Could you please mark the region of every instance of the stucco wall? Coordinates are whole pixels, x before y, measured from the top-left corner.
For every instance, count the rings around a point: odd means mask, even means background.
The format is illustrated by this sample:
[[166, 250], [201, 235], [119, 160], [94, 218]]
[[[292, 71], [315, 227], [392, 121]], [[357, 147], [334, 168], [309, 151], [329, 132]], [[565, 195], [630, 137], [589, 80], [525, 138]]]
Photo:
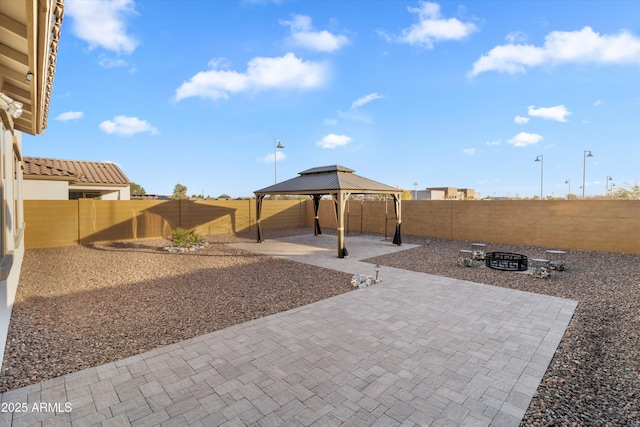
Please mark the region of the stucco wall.
[[35, 180], [23, 179], [23, 200], [68, 200], [69, 196], [68, 191], [68, 181], [57, 181]]

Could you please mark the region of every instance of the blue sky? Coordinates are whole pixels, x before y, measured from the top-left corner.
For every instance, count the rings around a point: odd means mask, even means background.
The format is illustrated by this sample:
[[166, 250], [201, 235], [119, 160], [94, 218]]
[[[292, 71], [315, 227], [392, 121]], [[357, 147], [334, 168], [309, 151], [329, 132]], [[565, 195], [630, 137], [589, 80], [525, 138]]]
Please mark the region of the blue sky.
[[[586, 163], [585, 195], [604, 194], [608, 176], [617, 187], [640, 181], [640, 1], [452, 1], [430, 2], [393, 0], [311, 1], [67, 0], [47, 128], [44, 135], [24, 138], [24, 155], [118, 163], [131, 180], [143, 186], [148, 193], [171, 194], [176, 182], [188, 186], [188, 194], [251, 196], [253, 191], [273, 184], [277, 165], [277, 181], [288, 179], [311, 167], [338, 164], [354, 169], [358, 175], [410, 190], [444, 186], [473, 188], [483, 196], [539, 196], [542, 174], [544, 196], [565, 196], [568, 191], [581, 195], [583, 167]], [[275, 138], [286, 148], [275, 150]], [[584, 157], [588, 149], [595, 157]], [[543, 163], [533, 161], [542, 154]]]

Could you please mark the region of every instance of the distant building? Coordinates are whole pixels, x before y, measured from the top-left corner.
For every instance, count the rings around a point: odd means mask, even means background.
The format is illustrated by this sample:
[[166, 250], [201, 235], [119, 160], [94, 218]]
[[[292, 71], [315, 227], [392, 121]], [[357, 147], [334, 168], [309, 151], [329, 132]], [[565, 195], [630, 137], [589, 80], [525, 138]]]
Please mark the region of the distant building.
[[412, 195], [417, 200], [480, 200], [480, 193], [476, 193], [473, 189], [467, 188], [445, 187], [434, 187], [423, 190], [419, 190], [416, 192], [412, 192]]
[[42, 158], [23, 156], [23, 200], [69, 200], [89, 198], [105, 200], [130, 200], [130, 181], [122, 171], [115, 163]]

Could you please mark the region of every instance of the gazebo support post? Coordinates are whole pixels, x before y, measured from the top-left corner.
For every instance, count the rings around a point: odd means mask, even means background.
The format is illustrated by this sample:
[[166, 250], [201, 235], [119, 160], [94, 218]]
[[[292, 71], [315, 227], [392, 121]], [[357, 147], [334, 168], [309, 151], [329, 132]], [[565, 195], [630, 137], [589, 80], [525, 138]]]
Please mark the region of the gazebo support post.
[[322, 234], [319, 221], [319, 208], [320, 200], [322, 196], [320, 195], [313, 195], [314, 217], [314, 235], [316, 236]]
[[257, 243], [261, 243], [264, 241], [262, 233], [261, 224], [261, 215], [262, 205], [264, 197], [264, 195], [260, 195], [256, 197], [256, 217], [257, 239]]
[[349, 254], [346, 248], [344, 234], [344, 225], [345, 203], [346, 200], [351, 194], [340, 191], [334, 195], [335, 200], [336, 204], [337, 228], [338, 240], [338, 258], [343, 258]]
[[392, 244], [399, 246], [401, 245], [401, 197], [398, 193], [393, 195], [394, 201], [394, 207], [396, 219], [396, 227], [394, 236]]

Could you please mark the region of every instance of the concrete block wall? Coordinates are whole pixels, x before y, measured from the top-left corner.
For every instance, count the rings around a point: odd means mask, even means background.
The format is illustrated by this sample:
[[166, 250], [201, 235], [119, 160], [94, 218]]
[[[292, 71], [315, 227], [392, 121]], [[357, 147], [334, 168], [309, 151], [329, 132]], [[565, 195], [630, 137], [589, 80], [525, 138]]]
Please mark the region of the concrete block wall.
[[[551, 248], [593, 250], [640, 254], [640, 200], [626, 200], [525, 201], [521, 200], [495, 201], [439, 201], [420, 200], [402, 202], [402, 234], [458, 240], [472, 240], [490, 243], [519, 244]], [[256, 219], [255, 200], [203, 201], [112, 201], [88, 200], [52, 201], [35, 200], [25, 201], [25, 248], [65, 246], [110, 241], [122, 241], [170, 237], [173, 230], [178, 227], [194, 230], [202, 235], [235, 233], [254, 228]], [[351, 232], [373, 232], [392, 236], [395, 229], [395, 215], [392, 202], [350, 200], [347, 209], [347, 229]], [[269, 229], [313, 226], [313, 204], [311, 200], [267, 200], [263, 203], [262, 220], [264, 235], [269, 239]], [[324, 199], [320, 205], [320, 227], [336, 228], [334, 203]]]
[[[573, 200], [541, 201], [519, 200], [491, 201], [441, 201], [419, 200], [402, 202], [402, 234], [409, 235], [510, 244], [527, 245], [552, 248], [588, 250], [640, 254], [640, 200]], [[392, 202], [376, 201], [363, 202], [351, 200], [347, 208], [349, 214], [348, 231], [358, 233], [362, 227], [363, 232], [373, 232], [392, 236], [395, 229], [395, 216]], [[336, 228], [334, 203], [329, 200], [322, 200], [319, 215], [321, 227]], [[313, 206], [311, 202], [307, 207], [307, 226], [313, 226]], [[387, 224], [385, 231], [385, 217]]]
[[[25, 248], [40, 248], [113, 241], [131, 241], [154, 238], [170, 238], [174, 229], [180, 227], [193, 230], [202, 235], [213, 234], [227, 234], [244, 231], [256, 226], [255, 200], [203, 201], [111, 200], [102, 200], [83, 199], [62, 201], [54, 200], [30, 200], [24, 202], [26, 227], [25, 232]], [[265, 228], [290, 228], [304, 226], [305, 221], [306, 201], [296, 200], [291, 201], [281, 200], [264, 202], [262, 217]]]

